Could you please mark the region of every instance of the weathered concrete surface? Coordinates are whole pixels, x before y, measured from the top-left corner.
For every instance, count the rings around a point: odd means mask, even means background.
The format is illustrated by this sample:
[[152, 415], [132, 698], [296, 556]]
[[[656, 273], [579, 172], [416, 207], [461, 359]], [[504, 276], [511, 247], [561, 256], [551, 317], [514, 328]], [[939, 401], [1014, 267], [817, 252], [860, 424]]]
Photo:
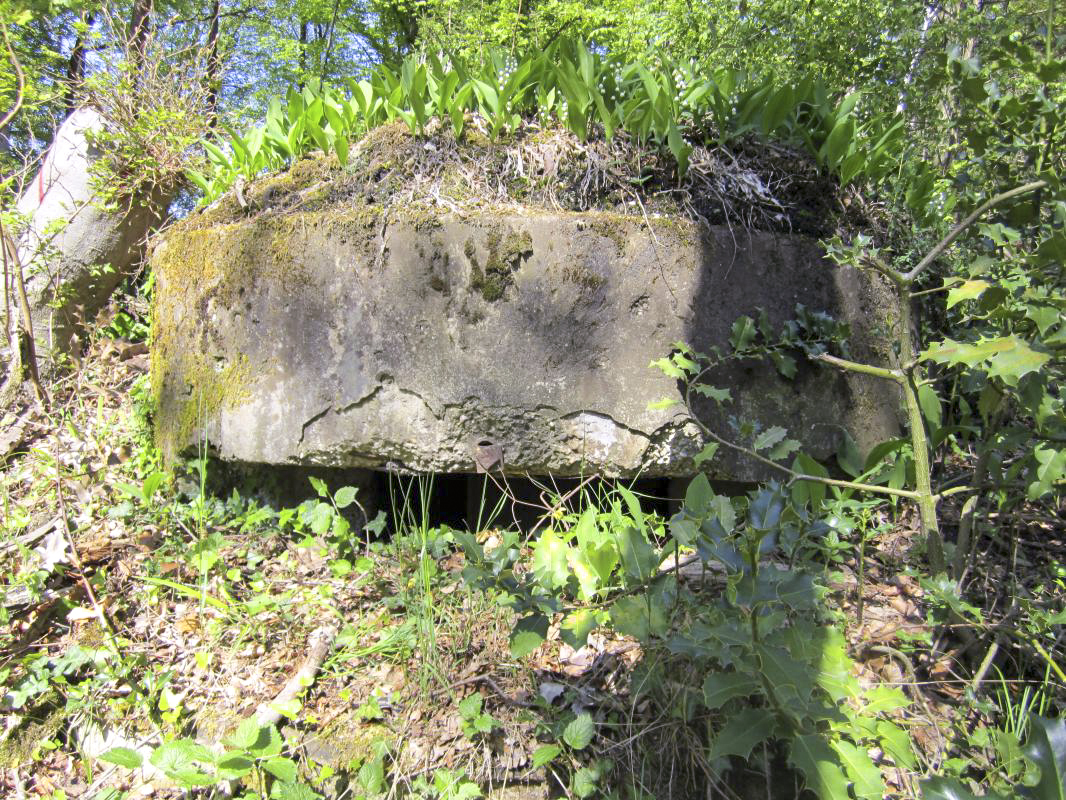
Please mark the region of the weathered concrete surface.
[[[810, 239], [722, 229], [707, 233], [688, 221], [652, 219], [653, 234], [642, 217], [501, 210], [465, 218], [412, 213], [388, 216], [374, 206], [324, 213], [287, 213], [197, 230], [193, 224], [175, 229], [152, 257], [157, 271], [153, 373], [159, 442], [171, 457], [204, 435], [222, 458], [252, 461], [472, 473], [476, 457], [502, 448], [505, 468], [511, 473], [689, 475], [702, 442], [695, 427], [672, 410], [648, 411], [649, 402], [678, 394], [679, 385], [648, 365], [681, 339], [701, 350], [726, 342], [732, 321], [762, 306], [775, 324], [790, 318], [797, 302], [851, 320], [853, 355], [875, 358], [891, 305], [885, 289], [857, 272], [831, 267]], [[770, 367], [741, 363], [714, 378], [737, 398], [728, 413], [786, 427], [818, 457], [833, 453], [845, 426], [863, 448], [897, 434], [896, 396], [875, 379], [804, 367], [793, 381], [780, 380]], [[747, 480], [762, 474], [726, 453], [710, 467], [716, 477]], [[709, 411], [707, 422], [728, 435], [725, 417]]]

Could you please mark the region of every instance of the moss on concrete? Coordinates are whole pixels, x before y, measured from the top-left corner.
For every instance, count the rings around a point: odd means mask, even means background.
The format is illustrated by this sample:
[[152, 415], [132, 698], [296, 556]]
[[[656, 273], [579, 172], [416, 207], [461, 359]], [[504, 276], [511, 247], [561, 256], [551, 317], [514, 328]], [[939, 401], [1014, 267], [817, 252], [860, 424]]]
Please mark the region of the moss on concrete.
[[513, 282], [513, 272], [519, 268], [522, 260], [533, 253], [532, 236], [526, 231], [509, 231], [502, 235], [497, 229], [489, 232], [486, 240], [487, 256], [484, 267], [478, 265], [470, 250], [471, 242], [467, 242], [466, 254], [472, 263], [471, 288], [480, 292], [486, 301], [493, 302], [502, 298], [506, 290]]

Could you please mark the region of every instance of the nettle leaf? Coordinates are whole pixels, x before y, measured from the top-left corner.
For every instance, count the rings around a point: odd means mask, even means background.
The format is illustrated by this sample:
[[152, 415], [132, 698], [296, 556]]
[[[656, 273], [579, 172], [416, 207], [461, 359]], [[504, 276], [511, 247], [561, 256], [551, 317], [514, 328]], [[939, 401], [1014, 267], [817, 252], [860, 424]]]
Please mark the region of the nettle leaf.
[[169, 776], [173, 777], [179, 772], [190, 771], [195, 763], [213, 764], [215, 760], [214, 755], [206, 748], [190, 739], [178, 739], [164, 744], [157, 748], [150, 757], [149, 762]]
[[108, 763], [112, 763], [127, 769], [135, 769], [141, 767], [143, 760], [141, 754], [134, 750], [124, 747], [117, 747], [109, 750], [100, 755], [98, 759]]
[[224, 743], [228, 746], [241, 750], [248, 750], [256, 746], [262, 734], [262, 728], [254, 716], [244, 719], [232, 735], [224, 739]]
[[704, 679], [703, 690], [704, 703], [709, 710], [716, 710], [730, 700], [739, 697], [746, 697], [759, 691], [761, 686], [754, 676], [748, 674], [732, 673], [711, 673]]
[[708, 749], [707, 758], [711, 760], [728, 755], [735, 755], [745, 760], [749, 758], [753, 748], [770, 737], [774, 730], [776, 723], [774, 715], [767, 709], [746, 709], [731, 716], [715, 737]]
[[814, 792], [822, 800], [837, 800], [848, 797], [848, 788], [849, 782], [841, 766], [838, 756], [827, 744], [824, 738], [817, 734], [808, 734], [795, 737], [791, 744], [789, 761], [804, 774], [807, 788]]
[[590, 744], [595, 734], [595, 723], [589, 713], [582, 713], [569, 723], [563, 731], [563, 741], [574, 750], [582, 750]]
[[295, 761], [289, 758], [279, 756], [261, 762], [263, 769], [284, 783], [295, 783], [298, 776], [298, 767]]
[[557, 745], [550, 744], [539, 747], [532, 755], [531, 760], [533, 768], [536, 769], [547, 765], [560, 755], [562, 749]]
[[478, 692], [474, 692], [465, 698], [457, 705], [461, 716], [465, 719], [472, 719], [481, 713], [483, 702], [483, 696]]

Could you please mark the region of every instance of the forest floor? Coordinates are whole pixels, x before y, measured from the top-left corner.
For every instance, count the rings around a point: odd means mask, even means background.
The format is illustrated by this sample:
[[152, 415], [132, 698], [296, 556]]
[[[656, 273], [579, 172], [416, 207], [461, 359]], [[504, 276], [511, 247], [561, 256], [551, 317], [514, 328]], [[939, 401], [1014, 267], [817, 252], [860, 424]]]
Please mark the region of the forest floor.
[[[178, 797], [194, 787], [205, 796], [239, 787], [280, 797], [346, 796], [507, 797], [564, 796], [580, 770], [594, 784], [609, 772], [631, 788], [626, 796], [768, 797], [797, 797], [795, 779], [766, 759], [758, 770], [734, 762], [729, 780], [693, 754], [706, 745], [684, 711], [685, 693], [702, 680], [678, 667], [666, 682], [666, 701], [634, 691], [663, 653], [649, 652], [632, 638], [599, 630], [578, 650], [562, 642], [557, 626], [531, 655], [515, 659], [508, 644], [514, 614], [463, 581], [464, 556], [448, 531], [406, 509], [410, 526], [372, 538], [312, 534], [296, 510], [276, 512], [235, 490], [221, 496], [211, 493], [213, 463], [196, 461], [165, 475], [149, 442], [145, 346], [100, 337], [77, 368], [56, 386], [49, 414], [28, 408], [1, 410], [0, 551], [5, 579], [0, 685], [3, 691], [0, 793], [9, 797]], [[972, 673], [1013, 644], [944, 625], [920, 579], [907, 568], [914, 527], [910, 514], [880, 508], [861, 543], [841, 539], [826, 558], [826, 600], [847, 640], [861, 684], [900, 687], [911, 702], [896, 715], [909, 733], [921, 763], [916, 770], [882, 767], [893, 796], [916, 796], [916, 778], [949, 759], [996, 759], [996, 746], [974, 735], [994, 718], [1003, 730], [1003, 706], [1022, 697], [1005, 680], [981, 702], [973, 691], [996, 677], [986, 666], [976, 682]], [[1000, 593], [995, 586], [1023, 580], [1033, 604], [1062, 593], [1063, 528], [1019, 519], [1028, 529], [1012, 552], [986, 547], [970, 596], [986, 594], [980, 615], [991, 620]], [[230, 754], [233, 784], [221, 787], [194, 746]], [[242, 738], [239, 723], [246, 718], [278, 719], [279, 742]], [[160, 749], [175, 757], [183, 741], [187, 785], [162, 775]], [[722, 591], [704, 575], [688, 575], [703, 593]], [[576, 715], [595, 720], [595, 736], [573, 728]], [[1046, 710], [1051, 698], [1025, 693], [1033, 711]], [[475, 532], [488, 551], [499, 538], [496, 530]], [[999, 608], [999, 619], [1019, 612]]]

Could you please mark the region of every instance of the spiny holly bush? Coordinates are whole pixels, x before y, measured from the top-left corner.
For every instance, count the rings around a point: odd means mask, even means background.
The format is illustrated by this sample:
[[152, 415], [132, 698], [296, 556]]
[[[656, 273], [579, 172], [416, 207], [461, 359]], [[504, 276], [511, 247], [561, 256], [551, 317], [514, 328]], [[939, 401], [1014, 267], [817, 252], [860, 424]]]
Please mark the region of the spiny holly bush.
[[382, 64], [365, 80], [347, 80], [347, 94], [314, 82], [270, 103], [264, 124], [240, 134], [231, 129], [224, 149], [210, 142], [204, 144], [212, 167], [209, 174], [187, 173], [209, 202], [224, 193], [239, 176], [249, 179], [264, 171], [276, 170], [314, 149], [335, 153], [342, 166], [347, 162], [351, 139], [383, 123], [402, 119], [414, 133], [424, 132], [431, 119], [438, 119], [460, 138], [476, 115], [492, 140], [510, 134], [527, 119], [562, 125], [583, 141], [595, 134], [611, 139], [621, 129], [639, 142], [668, 151], [676, 161], [679, 177], [685, 173], [693, 143], [724, 146], [748, 134], [779, 139], [805, 148], [847, 183], [861, 173], [877, 179], [893, 169], [903, 123], [880, 115], [861, 122], [855, 113], [860, 96], [857, 92], [837, 101], [820, 82], [810, 78], [797, 85], [777, 85], [772, 76], [757, 77], [725, 67], [706, 75], [694, 63], [666, 63], [653, 70], [640, 63], [623, 63], [574, 42], [561, 42], [520, 62], [495, 52], [473, 68], [431, 56], [406, 58], [396, 70]]

